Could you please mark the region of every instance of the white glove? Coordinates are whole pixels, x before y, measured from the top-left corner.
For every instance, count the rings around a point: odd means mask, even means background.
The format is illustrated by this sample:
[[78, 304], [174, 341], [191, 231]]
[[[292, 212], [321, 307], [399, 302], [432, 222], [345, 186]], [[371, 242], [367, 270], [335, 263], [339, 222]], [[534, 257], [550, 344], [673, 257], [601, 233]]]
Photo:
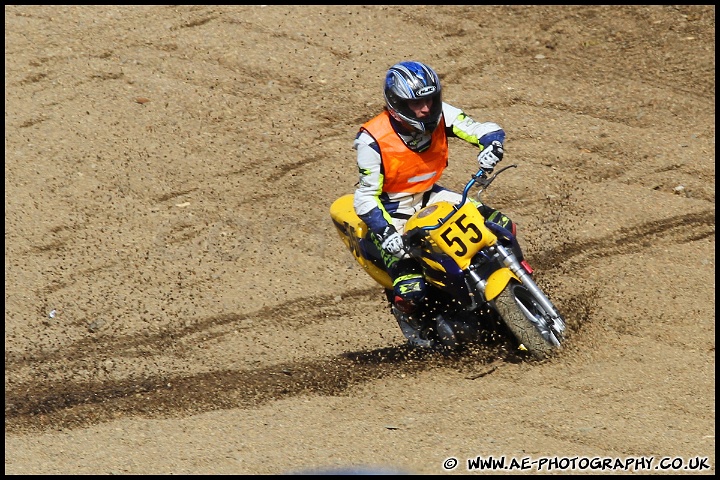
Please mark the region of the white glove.
[[383, 231], [381, 235], [379, 235], [382, 249], [394, 256], [401, 259], [405, 253], [404, 243], [401, 236], [392, 225], [388, 225]]
[[491, 173], [498, 162], [502, 160], [504, 152], [502, 143], [496, 140], [482, 150], [478, 155], [477, 159], [480, 166], [483, 169], [488, 173]]

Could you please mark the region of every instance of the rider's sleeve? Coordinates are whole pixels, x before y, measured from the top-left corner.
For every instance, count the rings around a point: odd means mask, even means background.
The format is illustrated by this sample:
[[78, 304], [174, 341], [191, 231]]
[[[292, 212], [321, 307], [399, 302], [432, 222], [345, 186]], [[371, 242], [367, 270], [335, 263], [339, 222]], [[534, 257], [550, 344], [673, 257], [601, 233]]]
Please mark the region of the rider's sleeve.
[[354, 142], [353, 147], [357, 152], [357, 163], [359, 171], [359, 180], [354, 195], [354, 208], [356, 213], [366, 224], [370, 231], [379, 233], [391, 222], [391, 218], [385, 209], [380, 199], [383, 183], [382, 164], [378, 146], [373, 137], [361, 129]]
[[446, 131], [448, 136], [455, 136], [477, 146], [482, 150], [495, 140], [505, 143], [505, 132], [498, 124], [491, 122], [478, 122], [468, 116], [461, 110], [453, 106], [443, 102], [443, 113], [446, 124]]

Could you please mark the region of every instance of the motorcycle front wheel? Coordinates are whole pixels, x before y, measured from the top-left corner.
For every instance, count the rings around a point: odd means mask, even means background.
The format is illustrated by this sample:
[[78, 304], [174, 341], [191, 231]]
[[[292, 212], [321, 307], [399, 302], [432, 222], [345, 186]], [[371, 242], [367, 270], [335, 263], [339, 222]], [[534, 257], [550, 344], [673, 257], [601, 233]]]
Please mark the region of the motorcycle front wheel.
[[548, 314], [535, 297], [534, 293], [516, 280], [511, 280], [503, 291], [492, 302], [494, 308], [519, 343], [520, 349], [525, 349], [535, 358], [541, 360], [551, 356], [560, 347], [562, 339], [561, 334], [550, 327], [545, 319]]

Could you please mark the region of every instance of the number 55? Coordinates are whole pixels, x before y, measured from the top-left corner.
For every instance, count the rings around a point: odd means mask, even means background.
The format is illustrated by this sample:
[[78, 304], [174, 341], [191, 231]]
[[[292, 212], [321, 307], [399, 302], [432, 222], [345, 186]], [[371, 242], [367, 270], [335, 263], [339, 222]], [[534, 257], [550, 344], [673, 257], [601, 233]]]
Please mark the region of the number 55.
[[[478, 244], [482, 240], [482, 235], [478, 227], [473, 222], [466, 225], [463, 224], [463, 220], [467, 217], [464, 213], [458, 217], [456, 221], [445, 230], [440, 236], [446, 242], [448, 246], [452, 246], [454, 244], [458, 244], [459, 250], [454, 252], [457, 256], [463, 257], [468, 252], [468, 248], [463, 240]], [[449, 236], [455, 224], [458, 227], [464, 235], [451, 237]], [[475, 235], [468, 234], [470, 230]]]

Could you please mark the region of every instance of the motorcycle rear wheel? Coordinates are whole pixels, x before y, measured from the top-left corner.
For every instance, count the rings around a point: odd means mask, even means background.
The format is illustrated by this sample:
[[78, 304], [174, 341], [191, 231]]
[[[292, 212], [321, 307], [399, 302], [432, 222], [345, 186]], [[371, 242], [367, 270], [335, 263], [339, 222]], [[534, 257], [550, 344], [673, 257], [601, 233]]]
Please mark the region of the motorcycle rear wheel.
[[542, 315], [546, 313], [531, 291], [516, 280], [511, 280], [507, 286], [493, 301], [494, 307], [503, 321], [518, 341], [521, 349], [526, 349], [534, 358], [541, 360], [549, 357], [559, 348], [562, 339], [559, 333], [551, 330]]

